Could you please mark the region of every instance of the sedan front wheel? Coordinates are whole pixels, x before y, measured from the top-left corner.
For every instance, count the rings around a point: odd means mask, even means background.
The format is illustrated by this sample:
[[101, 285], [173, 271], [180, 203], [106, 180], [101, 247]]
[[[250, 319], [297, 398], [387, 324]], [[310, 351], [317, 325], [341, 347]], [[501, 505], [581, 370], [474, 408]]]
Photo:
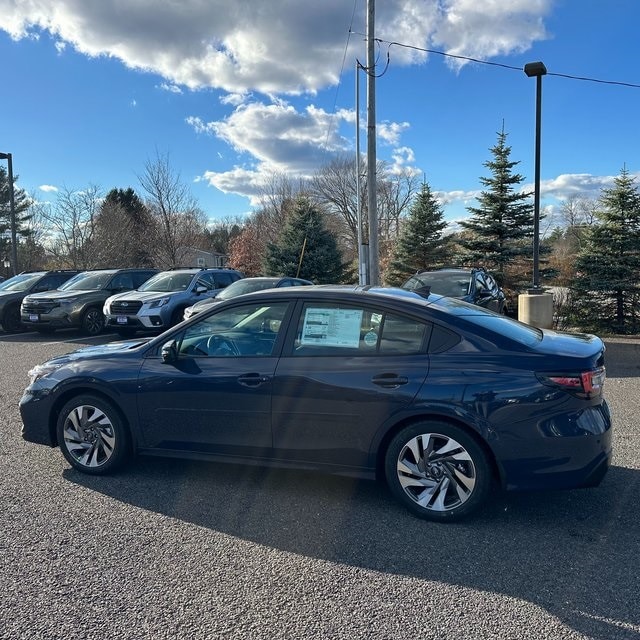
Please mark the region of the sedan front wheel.
[[386, 479], [392, 492], [414, 515], [433, 521], [452, 521], [465, 517], [477, 509], [487, 498], [492, 482], [490, 463], [483, 449], [469, 433], [454, 425], [434, 421], [415, 424], [404, 428], [392, 440], [387, 450], [385, 462]]
[[57, 424], [58, 443], [65, 458], [77, 470], [94, 475], [101, 475], [111, 472], [124, 463], [130, 452], [130, 439], [119, 413], [111, 403], [96, 396], [84, 395], [74, 398], [65, 404], [60, 413]]

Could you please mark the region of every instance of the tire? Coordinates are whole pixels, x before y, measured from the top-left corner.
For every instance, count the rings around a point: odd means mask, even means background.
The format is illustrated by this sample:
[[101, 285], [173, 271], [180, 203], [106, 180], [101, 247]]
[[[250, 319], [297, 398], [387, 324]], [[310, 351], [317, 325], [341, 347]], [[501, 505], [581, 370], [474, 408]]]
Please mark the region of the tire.
[[108, 474], [124, 464], [129, 457], [131, 450], [130, 437], [119, 413], [110, 402], [93, 395], [80, 395], [67, 402], [60, 412], [57, 423], [57, 438], [62, 453], [71, 466], [84, 473], [94, 475]]
[[86, 310], [82, 316], [81, 327], [82, 332], [86, 335], [95, 336], [101, 333], [104, 327], [104, 315], [98, 308], [93, 307]]
[[184, 317], [184, 309], [187, 307], [181, 307], [174, 310], [171, 317], [170, 324], [171, 327], [176, 325], [183, 321]]
[[2, 328], [8, 333], [12, 333], [20, 331], [23, 329], [21, 322], [19, 305], [13, 304], [7, 307], [4, 312], [1, 319]]
[[391, 441], [385, 454], [385, 474], [389, 488], [395, 497], [417, 516], [431, 521], [450, 522], [464, 518], [479, 508], [487, 498], [492, 484], [492, 472], [489, 460], [484, 450], [471, 435], [461, 428], [444, 422], [430, 421], [410, 425], [401, 430]]

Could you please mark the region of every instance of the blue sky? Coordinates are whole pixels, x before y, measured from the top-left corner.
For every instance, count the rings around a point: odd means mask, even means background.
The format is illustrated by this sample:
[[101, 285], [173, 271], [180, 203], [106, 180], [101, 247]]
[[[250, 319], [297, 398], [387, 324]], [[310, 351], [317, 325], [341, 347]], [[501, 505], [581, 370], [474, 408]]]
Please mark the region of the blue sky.
[[[275, 172], [306, 177], [337, 153], [354, 154], [355, 58], [365, 61], [365, 0], [324, 0], [313, 5], [293, 0], [184, 0], [174, 3], [145, 0], [0, 0], [0, 56], [4, 90], [0, 99], [0, 152], [11, 152], [19, 185], [39, 200], [55, 200], [57, 190], [98, 186], [105, 192], [114, 187], [140, 189], [138, 178], [148, 160], [166, 154], [211, 220], [247, 214], [256, 205], [263, 181]], [[542, 60], [550, 73], [638, 84], [640, 4], [635, 0], [386, 0], [376, 0], [376, 25], [382, 73], [389, 51], [390, 65], [377, 81], [377, 158], [423, 175], [442, 199], [448, 220], [463, 218], [487, 171], [484, 165], [503, 123], [513, 155], [529, 187], [533, 181], [535, 82], [519, 70], [528, 62]], [[640, 88], [569, 79], [548, 74], [543, 81], [542, 156], [542, 205], [553, 208], [572, 195], [596, 196], [625, 165], [632, 174], [640, 177]], [[398, 46], [387, 47], [389, 41], [476, 58], [517, 69], [471, 63], [456, 66], [450, 58]], [[361, 119], [365, 125], [365, 77], [361, 79]]]

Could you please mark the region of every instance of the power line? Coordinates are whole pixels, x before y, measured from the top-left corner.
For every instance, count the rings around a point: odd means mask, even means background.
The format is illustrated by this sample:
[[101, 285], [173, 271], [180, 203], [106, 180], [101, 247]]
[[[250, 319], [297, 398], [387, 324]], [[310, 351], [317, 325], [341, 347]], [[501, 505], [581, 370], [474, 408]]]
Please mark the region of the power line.
[[[441, 56], [490, 66], [499, 67], [520, 72], [524, 71], [521, 67], [479, 59], [467, 56], [452, 54], [437, 50], [424, 48], [393, 41], [387, 41], [382, 39], [376, 38], [377, 43], [388, 45], [388, 51], [393, 46], [409, 49]], [[589, 77], [579, 76], [569, 74], [553, 72], [548, 71], [546, 75], [560, 77], [568, 79], [611, 85], [622, 86], [632, 88], [640, 88], [640, 84], [627, 82], [606, 80]]]

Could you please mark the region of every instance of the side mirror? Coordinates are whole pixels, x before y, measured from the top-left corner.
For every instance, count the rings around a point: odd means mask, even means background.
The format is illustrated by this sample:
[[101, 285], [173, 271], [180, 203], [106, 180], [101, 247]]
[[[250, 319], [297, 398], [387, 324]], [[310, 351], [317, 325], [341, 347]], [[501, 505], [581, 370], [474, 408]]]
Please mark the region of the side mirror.
[[172, 364], [177, 361], [178, 357], [177, 345], [175, 340], [170, 340], [162, 346], [161, 351], [161, 359], [163, 364]]
[[204, 293], [208, 290], [207, 287], [200, 285], [195, 288], [195, 293], [199, 295], [200, 295]]

